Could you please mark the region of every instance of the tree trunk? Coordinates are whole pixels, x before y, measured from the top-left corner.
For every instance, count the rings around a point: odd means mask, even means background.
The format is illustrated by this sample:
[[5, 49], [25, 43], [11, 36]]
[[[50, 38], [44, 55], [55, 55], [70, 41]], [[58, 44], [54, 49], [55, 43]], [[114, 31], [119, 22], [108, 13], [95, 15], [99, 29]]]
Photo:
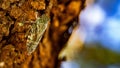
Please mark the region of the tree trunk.
[[[58, 59], [58, 55], [60, 51], [64, 46], [68, 39], [70, 35], [72, 30], [77, 23], [80, 10], [84, 7], [84, 0], [0, 0], [0, 68], [42, 68], [59, 68], [60, 62]], [[27, 49], [28, 46], [26, 45], [28, 38], [26, 37], [28, 30], [32, 29], [30, 28], [33, 23], [30, 22], [35, 22], [38, 16], [39, 17], [43, 15], [47, 15], [48, 16], [50, 20], [48, 23], [48, 24], [47, 28], [42, 37], [35, 51], [30, 54], [28, 54], [29, 52]]]

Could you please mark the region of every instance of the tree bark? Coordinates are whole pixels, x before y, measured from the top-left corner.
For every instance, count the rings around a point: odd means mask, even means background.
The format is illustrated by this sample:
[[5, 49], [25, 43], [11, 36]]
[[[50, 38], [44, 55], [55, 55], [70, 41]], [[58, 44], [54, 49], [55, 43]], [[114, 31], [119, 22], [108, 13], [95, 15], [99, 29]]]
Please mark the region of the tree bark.
[[[58, 60], [58, 55], [60, 51], [64, 46], [67, 41], [68, 40], [72, 30], [77, 23], [78, 19], [78, 14], [79, 16], [80, 11], [84, 6], [84, 0], [0, 0], [0, 68], [41, 68], [59, 68], [60, 62], [60, 60]], [[26, 33], [30, 28], [29, 25], [31, 25], [30, 21], [36, 21], [36, 12], [38, 13], [38, 17], [44, 14], [48, 15], [50, 19], [46, 30], [43, 36], [41, 42], [40, 40], [39, 44], [33, 53], [29, 55], [28, 54], [26, 43], [27, 42]]]

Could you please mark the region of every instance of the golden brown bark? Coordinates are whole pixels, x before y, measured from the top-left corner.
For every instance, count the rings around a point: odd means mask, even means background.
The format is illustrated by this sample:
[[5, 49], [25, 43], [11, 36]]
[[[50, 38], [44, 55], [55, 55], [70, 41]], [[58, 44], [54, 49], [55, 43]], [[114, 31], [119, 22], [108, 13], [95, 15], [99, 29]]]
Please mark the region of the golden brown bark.
[[[55, 68], [59, 67], [60, 62], [58, 59], [58, 55], [60, 51], [64, 46], [68, 39], [70, 35], [71, 34], [67, 31], [72, 27], [72, 29], [75, 25], [77, 21], [78, 16], [80, 11], [84, 6], [84, 0], [0, 0], [0, 68], [23, 68]], [[46, 31], [43, 36], [42, 39], [39, 44], [35, 51], [30, 55], [27, 54], [26, 43], [26, 39], [25, 34], [29, 27], [28, 27], [30, 23], [28, 22], [33, 21], [37, 20], [36, 19], [36, 12], [40, 13], [37, 15], [41, 16], [42, 14], [46, 14], [50, 17], [50, 21]], [[20, 22], [27, 22], [27, 24], [23, 24]]]

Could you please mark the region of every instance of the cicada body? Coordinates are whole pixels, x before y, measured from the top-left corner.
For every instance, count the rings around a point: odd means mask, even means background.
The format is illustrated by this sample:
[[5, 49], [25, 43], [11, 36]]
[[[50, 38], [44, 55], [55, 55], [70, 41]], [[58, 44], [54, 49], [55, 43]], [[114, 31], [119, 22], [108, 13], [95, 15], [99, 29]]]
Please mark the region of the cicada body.
[[27, 32], [26, 34], [27, 38], [27, 43], [26, 43], [28, 54], [30, 54], [35, 50], [39, 43], [47, 27], [49, 21], [49, 17], [47, 15], [43, 15], [39, 17], [38, 17], [34, 23], [33, 22], [30, 28]]

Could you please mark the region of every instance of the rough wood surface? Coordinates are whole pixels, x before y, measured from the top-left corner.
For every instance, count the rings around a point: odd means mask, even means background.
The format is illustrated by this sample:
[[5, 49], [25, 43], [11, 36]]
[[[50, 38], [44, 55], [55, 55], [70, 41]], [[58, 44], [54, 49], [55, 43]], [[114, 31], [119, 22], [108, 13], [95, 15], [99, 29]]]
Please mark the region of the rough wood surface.
[[[70, 35], [70, 33], [69, 29], [74, 27], [76, 24], [78, 15], [80, 11], [84, 6], [84, 0], [0, 0], [0, 68], [41, 68], [55, 68], [59, 67], [60, 62], [58, 59], [58, 55], [60, 51], [64, 46]], [[26, 44], [27, 39], [25, 36], [26, 32], [30, 29], [29, 26], [31, 25], [31, 21], [35, 21], [36, 19], [36, 12], [38, 13], [38, 17], [44, 14], [48, 15], [50, 17], [50, 21], [46, 31], [39, 44], [35, 51], [30, 55], [28, 55]]]

